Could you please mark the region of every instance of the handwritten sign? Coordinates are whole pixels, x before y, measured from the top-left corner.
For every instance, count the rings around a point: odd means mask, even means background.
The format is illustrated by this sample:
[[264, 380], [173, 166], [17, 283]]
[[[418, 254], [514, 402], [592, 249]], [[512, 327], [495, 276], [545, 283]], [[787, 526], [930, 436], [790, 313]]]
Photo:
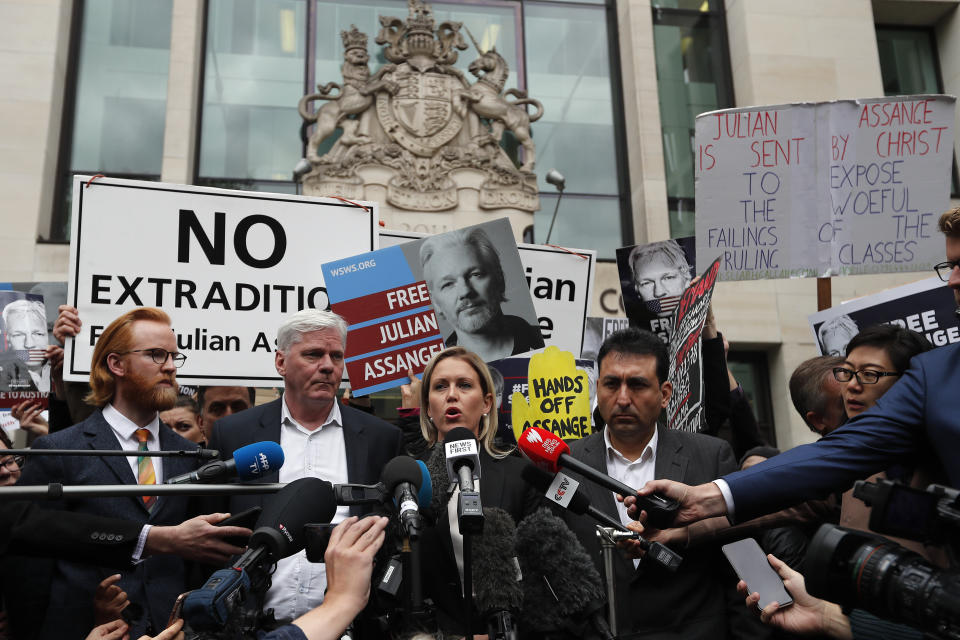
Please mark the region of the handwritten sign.
[[942, 243], [936, 233], [936, 218], [949, 207], [949, 189], [953, 150], [954, 97], [930, 95], [785, 105], [709, 112], [696, 117], [697, 266], [702, 271], [719, 255], [721, 280], [734, 280], [918, 271], [931, 268], [942, 255]]
[[514, 436], [518, 441], [523, 431], [532, 426], [545, 429], [564, 439], [578, 439], [591, 434], [590, 403], [587, 377], [586, 373], [578, 369], [572, 353], [563, 351], [551, 345], [541, 353], [533, 354], [530, 359], [527, 387], [529, 400], [521, 392], [512, 393], [512, 421]]

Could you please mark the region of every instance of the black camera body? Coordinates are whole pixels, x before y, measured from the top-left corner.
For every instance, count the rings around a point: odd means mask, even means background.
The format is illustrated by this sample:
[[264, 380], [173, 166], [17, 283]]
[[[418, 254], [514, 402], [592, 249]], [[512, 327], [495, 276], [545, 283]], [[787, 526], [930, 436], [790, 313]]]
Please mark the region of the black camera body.
[[925, 490], [914, 489], [902, 484], [882, 480], [875, 483], [858, 481], [853, 494], [872, 507], [870, 527], [873, 531], [929, 543], [941, 543], [947, 546], [952, 566], [947, 569], [936, 567], [918, 554], [879, 535], [825, 524], [820, 527], [809, 546], [804, 571], [807, 590], [811, 595], [849, 607], [861, 608], [882, 618], [904, 623], [923, 630], [937, 638], [960, 640], [960, 572], [954, 562], [960, 529], [960, 491], [933, 484]]

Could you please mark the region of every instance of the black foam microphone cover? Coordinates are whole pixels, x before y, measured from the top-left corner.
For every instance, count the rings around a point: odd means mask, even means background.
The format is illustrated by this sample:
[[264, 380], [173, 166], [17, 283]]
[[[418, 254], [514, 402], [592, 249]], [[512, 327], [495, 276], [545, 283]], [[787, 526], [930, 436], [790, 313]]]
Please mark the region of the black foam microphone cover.
[[596, 603], [605, 600], [605, 594], [597, 568], [574, 534], [563, 521], [545, 509], [540, 509], [522, 520], [517, 527], [516, 550], [523, 576], [524, 604], [522, 618], [526, 626], [532, 631], [550, 631], [564, 627], [565, 619], [589, 615], [596, 607]]
[[385, 465], [381, 474], [381, 481], [386, 487], [391, 496], [398, 485], [404, 482], [410, 483], [415, 489], [414, 493], [419, 491], [422, 481], [423, 476], [419, 465], [415, 459], [407, 456], [397, 456], [391, 460]]
[[485, 616], [495, 612], [504, 611], [519, 613], [523, 602], [523, 590], [517, 579], [516, 550], [516, 526], [511, 516], [501, 508], [483, 508], [484, 526], [482, 534], [473, 536], [471, 553], [475, 602], [478, 611]]
[[256, 523], [254, 532], [248, 543], [248, 548], [266, 547], [273, 560], [284, 558], [298, 552], [304, 548], [305, 540], [303, 533], [303, 526], [308, 523], [329, 523], [335, 514], [337, 506], [335, 493], [330, 482], [314, 477], [305, 477], [291, 482], [273, 496], [266, 500], [264, 509]]
[[455, 427], [448, 432], [444, 437], [444, 442], [447, 442], [463, 440], [476, 440], [477, 438], [475, 434], [465, 427]]
[[435, 444], [430, 450], [429, 456], [426, 460], [426, 466], [431, 478], [432, 490], [432, 499], [429, 506], [434, 520], [438, 520], [446, 507], [449, 496], [447, 491], [450, 486], [450, 481], [447, 475], [444, 449], [442, 444]]

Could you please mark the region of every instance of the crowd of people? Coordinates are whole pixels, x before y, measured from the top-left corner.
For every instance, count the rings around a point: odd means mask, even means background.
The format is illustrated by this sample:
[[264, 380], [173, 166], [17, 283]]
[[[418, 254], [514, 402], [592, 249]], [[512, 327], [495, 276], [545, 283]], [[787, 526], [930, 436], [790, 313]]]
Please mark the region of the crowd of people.
[[[960, 487], [959, 428], [950, 384], [960, 373], [960, 345], [933, 349], [922, 335], [889, 324], [862, 328], [839, 351], [808, 359], [795, 370], [788, 385], [795, 409], [820, 440], [781, 453], [762, 440], [745, 394], [725, 363], [725, 341], [711, 312], [703, 333], [707, 434], [665, 429], [661, 418], [673, 392], [665, 344], [651, 332], [631, 327], [606, 338], [598, 350], [594, 433], [571, 443], [570, 456], [646, 495], [656, 492], [680, 503], [673, 528], [648, 529], [635, 495], [618, 495], [571, 471], [592, 507], [628, 528], [676, 549], [685, 558], [676, 573], [647, 561], [640, 541], [622, 541], [613, 563], [604, 567], [594, 521], [565, 510], [557, 511], [601, 572], [613, 572], [617, 637], [670, 638], [764, 638], [776, 633], [824, 634], [839, 638], [921, 636], [918, 631], [810, 596], [800, 572], [813, 531], [824, 522], [867, 530], [869, 511], [849, 491], [854, 481], [884, 477], [922, 487], [933, 481]], [[308, 309], [291, 314], [278, 330], [275, 366], [285, 385], [281, 397], [257, 406], [254, 388], [201, 387], [196, 398], [178, 395], [176, 373], [187, 355], [178, 352], [169, 316], [160, 309], [141, 307], [120, 315], [102, 332], [93, 352], [89, 384], [64, 383], [54, 368], [54, 395], [62, 405], [45, 421], [30, 402], [14, 407], [35, 452], [52, 449], [165, 451], [213, 448], [226, 460], [240, 447], [265, 440], [280, 444], [286, 462], [261, 480], [285, 483], [312, 476], [334, 483], [376, 484], [389, 461], [408, 454], [435, 466], [448, 434], [463, 427], [476, 437], [481, 471], [476, 484], [484, 508], [501, 508], [516, 524], [549, 505], [521, 476], [526, 463], [512, 444], [498, 439], [497, 389], [485, 359], [469, 348], [474, 338], [462, 316], [480, 315], [480, 297], [502, 298], [496, 279], [468, 268], [460, 292], [452, 291], [444, 313], [461, 334], [402, 389], [403, 405], [392, 421], [373, 415], [371, 407], [339, 397], [349, 325], [333, 312]], [[64, 498], [43, 503], [0, 501], [0, 552], [5, 570], [0, 638], [180, 638], [183, 622], [170, 615], [179, 596], [242, 553], [249, 527], [219, 524], [232, 515], [269, 504], [270, 495], [246, 494], [218, 497], [154, 496], [147, 487], [140, 496]], [[278, 561], [263, 595], [245, 606], [272, 611], [277, 624], [261, 636], [268, 639], [337, 638], [349, 627], [354, 637], [384, 637], [371, 594], [371, 578], [378, 551], [391, 540], [389, 512], [370, 505], [337, 506], [324, 563], [309, 562], [305, 550]], [[474, 585], [464, 585], [467, 560], [457, 512], [459, 488], [453, 485], [426, 506], [418, 572], [439, 633], [452, 636], [487, 633], [484, 611], [472, 611]], [[0, 485], [152, 485], [198, 468], [199, 458], [29, 455], [0, 455]], [[783, 610], [768, 602], [756, 616], [760, 597], [736, 577], [720, 551], [721, 542], [756, 536], [795, 602]], [[960, 210], [942, 215], [948, 279], [960, 310]], [[53, 328], [57, 341], [79, 334], [83, 322], [75, 308], [64, 306]], [[637, 288], [668, 288], [676, 273], [638, 280]], [[942, 550], [902, 540], [937, 564], [947, 560]], [[425, 243], [424, 268], [441, 249]], [[0, 454], [13, 445], [0, 429]], [[63, 363], [57, 346], [47, 348], [51, 360]]]

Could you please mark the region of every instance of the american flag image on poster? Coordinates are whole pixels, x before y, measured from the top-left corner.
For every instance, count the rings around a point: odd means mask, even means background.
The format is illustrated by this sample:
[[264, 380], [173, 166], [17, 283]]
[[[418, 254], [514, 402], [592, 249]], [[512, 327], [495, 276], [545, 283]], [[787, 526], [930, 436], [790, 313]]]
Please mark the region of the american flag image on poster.
[[45, 349], [27, 349], [25, 350], [15, 350], [14, 353], [17, 359], [29, 366], [38, 366], [42, 365], [45, 359]]
[[650, 312], [658, 315], [671, 314], [680, 302], [682, 295], [677, 295], [675, 296], [666, 296], [661, 298], [643, 301], [646, 307]]

